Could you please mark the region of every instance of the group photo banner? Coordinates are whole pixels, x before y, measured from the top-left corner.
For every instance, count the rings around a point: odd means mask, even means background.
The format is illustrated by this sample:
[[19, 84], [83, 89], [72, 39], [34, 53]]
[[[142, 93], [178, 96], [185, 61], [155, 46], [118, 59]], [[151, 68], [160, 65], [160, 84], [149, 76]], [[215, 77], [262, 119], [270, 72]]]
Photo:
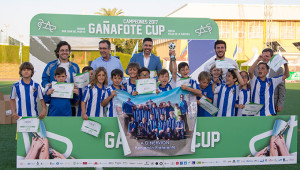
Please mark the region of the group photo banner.
[[114, 99], [114, 113], [117, 113], [118, 117], [119, 126], [123, 144], [124, 156], [171, 156], [189, 154], [193, 154], [195, 151], [195, 129], [197, 114], [197, 101], [195, 96], [187, 91], [183, 90], [179, 87], [172, 90], [155, 94], [141, 95], [133, 96], [124, 91], [118, 91], [118, 95]]
[[[40, 132], [36, 133], [28, 132], [18, 133], [17, 146], [17, 168], [24, 168], [59, 167], [187, 167], [220, 166], [255, 165], [278, 164], [297, 164], [297, 116], [252, 117], [239, 117], [201, 118], [197, 118], [197, 124], [195, 132], [195, 152], [191, 154], [172, 156], [128, 156], [124, 155], [124, 140], [120, 132], [117, 118], [91, 118], [95, 121], [101, 124], [101, 130], [98, 137], [93, 136], [85, 132], [81, 131], [83, 119], [79, 117], [47, 117], [41, 121], [46, 132], [44, 135]], [[173, 144], [171, 142], [160, 140], [154, 142], [148, 141], [152, 147], [164, 147], [166, 148]], [[49, 149], [49, 159], [39, 159], [39, 154], [46, 149]]]

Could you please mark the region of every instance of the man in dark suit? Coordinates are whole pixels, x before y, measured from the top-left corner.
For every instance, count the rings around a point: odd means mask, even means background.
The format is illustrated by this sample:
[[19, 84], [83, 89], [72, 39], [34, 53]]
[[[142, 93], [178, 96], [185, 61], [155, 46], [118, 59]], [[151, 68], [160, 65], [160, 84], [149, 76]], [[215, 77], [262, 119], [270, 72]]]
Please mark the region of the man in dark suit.
[[[278, 85], [275, 90], [274, 95], [274, 102], [276, 113], [280, 112], [283, 108], [284, 104], [285, 92], [285, 83], [284, 81]], [[263, 50], [261, 55], [263, 56], [263, 62], [268, 63], [271, 59], [273, 56], [273, 50], [269, 48], [267, 48]], [[270, 68], [269, 73], [267, 76], [269, 78], [276, 77], [282, 75], [283, 75], [283, 68], [281, 67], [276, 71], [274, 71], [274, 70]], [[258, 76], [258, 68], [257, 65], [254, 72], [255, 76]]]
[[[144, 67], [148, 68], [151, 71], [156, 71], [157, 74], [162, 68], [162, 64], [159, 57], [158, 57], [151, 53], [151, 52], [153, 48], [153, 42], [151, 38], [145, 38], [143, 41], [143, 52], [135, 54], [131, 58], [129, 63], [134, 62], [139, 63], [139, 64], [141, 68]], [[126, 68], [126, 74], [128, 74], [128, 70]], [[152, 75], [151, 73], [150, 75]]]

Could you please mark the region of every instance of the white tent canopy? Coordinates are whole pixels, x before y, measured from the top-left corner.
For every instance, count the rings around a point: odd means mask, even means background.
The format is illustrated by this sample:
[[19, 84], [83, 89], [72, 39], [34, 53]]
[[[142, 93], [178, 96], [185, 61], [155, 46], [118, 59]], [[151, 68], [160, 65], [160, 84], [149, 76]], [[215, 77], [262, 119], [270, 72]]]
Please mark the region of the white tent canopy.
[[252, 66], [255, 61], [256, 61], [259, 56], [258, 52], [256, 51], [252, 58], [246, 62], [242, 63], [241, 66]]

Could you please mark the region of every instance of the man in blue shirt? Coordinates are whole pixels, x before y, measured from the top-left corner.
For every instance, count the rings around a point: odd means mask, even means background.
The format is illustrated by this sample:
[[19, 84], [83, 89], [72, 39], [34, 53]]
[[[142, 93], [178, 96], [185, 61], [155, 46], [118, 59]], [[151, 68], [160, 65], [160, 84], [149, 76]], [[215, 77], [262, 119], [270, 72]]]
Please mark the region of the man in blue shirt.
[[65, 68], [67, 77], [66, 82], [71, 83], [73, 83], [73, 73], [80, 73], [80, 70], [78, 65], [77, 64], [70, 61], [69, 60], [70, 55], [71, 51], [71, 47], [68, 42], [64, 41], [60, 41], [57, 45], [57, 46], [54, 52], [55, 52], [57, 59], [48, 63], [43, 72], [42, 77], [42, 83], [41, 83], [44, 88], [53, 81], [55, 81], [54, 77], [56, 68], [61, 67]]
[[[139, 53], [133, 55], [129, 63], [134, 62], [140, 63], [139, 64], [141, 68], [144, 67], [148, 68], [151, 71], [156, 71], [157, 74], [162, 68], [162, 64], [159, 57], [158, 57], [151, 53], [151, 52], [153, 48], [153, 42], [151, 38], [145, 38], [143, 41], [143, 52]], [[128, 70], [126, 68], [126, 74], [128, 74]]]
[[180, 110], [182, 115], [186, 115], [188, 111], [188, 108], [187, 103], [184, 99], [184, 95], [182, 94], [181, 93], [180, 98], [181, 102], [179, 104]]
[[99, 43], [99, 49], [101, 56], [96, 59], [91, 63], [91, 67], [95, 70], [99, 67], [103, 67], [106, 69], [108, 77], [108, 86], [112, 85], [111, 75], [111, 71], [115, 69], [120, 69], [124, 73], [123, 68], [121, 63], [120, 60], [110, 54], [111, 50], [111, 45], [110, 41], [106, 40], [101, 40]]

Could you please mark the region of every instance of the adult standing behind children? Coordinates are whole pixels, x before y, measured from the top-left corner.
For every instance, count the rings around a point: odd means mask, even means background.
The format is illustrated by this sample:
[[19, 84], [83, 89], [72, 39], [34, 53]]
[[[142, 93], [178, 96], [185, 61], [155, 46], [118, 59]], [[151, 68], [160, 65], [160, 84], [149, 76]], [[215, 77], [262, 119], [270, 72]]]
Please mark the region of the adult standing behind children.
[[[285, 96], [285, 81], [282, 81], [276, 88], [274, 94], [274, 100], [275, 110], [277, 114], [279, 112], [283, 109]], [[273, 55], [273, 50], [269, 48], [267, 48], [263, 50], [261, 56], [262, 54], [263, 61], [264, 63], [268, 63], [271, 59]], [[271, 78], [276, 77], [283, 75], [283, 68], [281, 67], [276, 71], [274, 71], [271, 67], [270, 69], [268, 75], [267, 73], [267, 78]], [[254, 75], [256, 76], [260, 76], [258, 74], [258, 67], [257, 65], [254, 71]]]
[[120, 69], [123, 73], [123, 68], [121, 63], [120, 60], [110, 54], [111, 50], [111, 45], [110, 41], [106, 40], [101, 40], [99, 43], [99, 49], [101, 56], [94, 60], [91, 64], [91, 66], [94, 70], [94, 71], [99, 67], [103, 67], [106, 69], [108, 77], [108, 86], [112, 85], [111, 74], [112, 70], [116, 69]]
[[76, 63], [69, 61], [69, 59], [71, 51], [71, 47], [69, 43], [65, 41], [60, 41], [57, 45], [56, 49], [54, 51], [56, 55], [57, 59], [48, 63], [43, 72], [42, 77], [42, 86], [45, 88], [47, 84], [52, 83], [50, 82], [55, 81], [54, 77], [56, 68], [61, 67], [65, 68], [67, 77], [66, 82], [71, 83], [73, 83], [73, 73], [79, 73], [80, 71], [79, 67]]
[[[143, 52], [135, 54], [131, 58], [129, 63], [135, 62], [139, 64], [141, 68], [144, 67], [148, 68], [151, 71], [156, 71], [157, 75], [162, 68], [162, 64], [159, 57], [158, 57], [151, 53], [151, 52], [153, 48], [153, 42], [151, 38], [145, 38], [143, 41]], [[126, 68], [126, 74], [128, 74], [128, 70]]]
[[[238, 67], [238, 66], [237, 62], [229, 58], [227, 58], [225, 57], [226, 49], [226, 42], [222, 40], [218, 40], [215, 42], [214, 49], [216, 54], [216, 58], [215, 59], [211, 59], [204, 67], [204, 71], [210, 72], [210, 68], [211, 68], [213, 64], [216, 64], [216, 60], [224, 60], [228, 62], [233, 64], [237, 69]], [[222, 69], [223, 74], [222, 75], [223, 80], [225, 80], [228, 69]]]

